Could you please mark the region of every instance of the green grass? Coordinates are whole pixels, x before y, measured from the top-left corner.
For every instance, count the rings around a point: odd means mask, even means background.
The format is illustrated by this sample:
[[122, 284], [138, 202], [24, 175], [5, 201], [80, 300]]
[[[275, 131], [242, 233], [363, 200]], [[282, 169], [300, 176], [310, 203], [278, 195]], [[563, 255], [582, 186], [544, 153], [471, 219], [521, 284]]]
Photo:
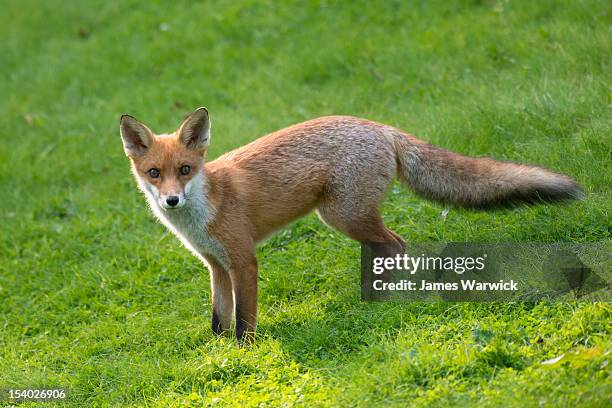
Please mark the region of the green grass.
[[[359, 300], [359, 245], [326, 228], [312, 215], [270, 239], [258, 249], [260, 264], [260, 321], [257, 345], [241, 350], [229, 339], [216, 339], [209, 329], [210, 299], [208, 271], [149, 215], [131, 176], [117, 131], [121, 113], [133, 114], [159, 132], [173, 130], [185, 113], [200, 105], [208, 106], [214, 124], [210, 158], [292, 123], [327, 114], [352, 114], [395, 125], [433, 143], [465, 154], [536, 163], [573, 175], [585, 187], [587, 198], [576, 204], [480, 213], [453, 209], [444, 219], [441, 206], [420, 200], [407, 190], [394, 187], [385, 206], [385, 221], [409, 241], [537, 242], [590, 242], [610, 239], [611, 167], [611, 6], [605, 1], [523, 1], [343, 2], [214, 1], [198, 4], [182, 0], [141, 2], [4, 0], [0, 17], [0, 224], [0, 387], [68, 386], [72, 406], [292, 405], [317, 406], [468, 406], [607, 406], [612, 398], [609, 358], [612, 309], [606, 303], [468, 304], [438, 303], [364, 303]], [[566, 353], [593, 353], [599, 357], [545, 369], [539, 362]]]

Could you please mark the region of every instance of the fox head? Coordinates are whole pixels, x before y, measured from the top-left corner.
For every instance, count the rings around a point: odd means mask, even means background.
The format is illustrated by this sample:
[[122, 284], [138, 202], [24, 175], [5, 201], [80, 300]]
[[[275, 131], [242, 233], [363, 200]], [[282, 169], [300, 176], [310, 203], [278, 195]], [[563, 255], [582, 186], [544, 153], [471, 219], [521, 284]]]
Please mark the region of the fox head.
[[141, 189], [165, 211], [171, 211], [183, 207], [189, 199], [195, 184], [201, 181], [205, 155], [210, 141], [210, 122], [207, 108], [201, 107], [187, 117], [180, 126], [177, 131], [171, 134], [156, 135], [146, 126], [138, 121], [134, 117], [127, 115], [121, 116], [120, 125], [120, 132], [125, 152], [131, 162], [133, 173]]

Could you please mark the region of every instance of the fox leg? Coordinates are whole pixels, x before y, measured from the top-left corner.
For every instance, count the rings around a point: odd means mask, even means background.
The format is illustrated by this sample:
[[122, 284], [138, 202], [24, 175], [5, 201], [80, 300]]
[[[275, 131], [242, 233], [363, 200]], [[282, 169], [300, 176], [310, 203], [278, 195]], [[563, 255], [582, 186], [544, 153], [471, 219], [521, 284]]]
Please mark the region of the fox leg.
[[318, 208], [318, 212], [323, 221], [351, 238], [371, 247], [378, 256], [391, 256], [404, 253], [405, 244], [400, 236], [385, 226], [379, 211], [380, 206], [397, 172], [396, 155], [387, 145], [374, 147], [369, 159], [358, 165], [350, 160], [339, 163], [334, 169], [324, 188]]
[[403, 254], [405, 251], [406, 247], [405, 242], [401, 236], [394, 231], [386, 227], [385, 227], [389, 233], [391, 233], [394, 237], [397, 242], [401, 248], [401, 253]]
[[211, 259], [207, 259], [210, 269], [212, 296], [212, 331], [218, 335], [230, 329], [234, 305], [232, 286], [231, 280], [228, 272], [224, 269], [215, 261]]
[[318, 207], [318, 212], [323, 221], [351, 238], [356, 240], [371, 247], [377, 256], [391, 257], [399, 254], [403, 254], [405, 249], [405, 242], [399, 235], [385, 226], [377, 207], [361, 214], [363, 215], [353, 214], [348, 215], [343, 211], [338, 211], [334, 206], [327, 203], [323, 203]]
[[233, 258], [230, 268], [230, 276], [234, 293], [235, 304], [236, 330], [236, 338], [240, 344], [251, 343], [254, 339], [256, 327], [258, 294], [258, 269], [257, 260], [253, 249], [252, 254], [239, 254], [239, 258]]

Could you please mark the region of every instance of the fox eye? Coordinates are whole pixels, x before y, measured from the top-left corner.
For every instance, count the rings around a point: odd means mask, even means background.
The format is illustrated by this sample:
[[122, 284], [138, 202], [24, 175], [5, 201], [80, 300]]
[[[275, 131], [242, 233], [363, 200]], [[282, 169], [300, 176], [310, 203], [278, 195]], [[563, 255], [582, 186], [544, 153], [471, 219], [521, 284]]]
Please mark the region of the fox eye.
[[148, 174], [149, 174], [151, 178], [157, 178], [161, 175], [160, 174], [159, 170], [155, 168], [152, 168], [148, 170]]
[[189, 174], [191, 170], [190, 166], [186, 165], [183, 165], [180, 169], [180, 173], [181, 175], [185, 175]]

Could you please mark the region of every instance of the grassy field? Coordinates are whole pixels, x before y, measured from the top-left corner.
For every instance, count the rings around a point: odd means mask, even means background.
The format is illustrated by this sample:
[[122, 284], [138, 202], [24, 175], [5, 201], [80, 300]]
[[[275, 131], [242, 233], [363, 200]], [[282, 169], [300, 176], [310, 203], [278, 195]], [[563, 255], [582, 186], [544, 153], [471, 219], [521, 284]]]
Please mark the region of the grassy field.
[[[353, 114], [394, 125], [436, 144], [465, 154], [536, 163], [573, 175], [584, 187], [588, 197], [579, 203], [482, 213], [454, 209], [442, 218], [442, 207], [422, 200], [397, 185], [385, 205], [385, 221], [409, 241], [529, 242], [591, 242], [611, 239], [611, 7], [606, 1], [506, 1], [350, 2], [172, 1], [57, 1], [3, 0], [0, 16], [0, 229], [0, 387], [68, 386], [71, 406], [373, 406], [449, 406], [607, 406], [612, 398], [609, 358], [612, 308], [604, 303], [457, 304], [453, 303], [364, 303], [359, 300], [359, 245], [325, 227], [312, 215], [260, 245], [260, 322], [256, 346], [242, 350], [230, 339], [217, 339], [210, 330], [209, 272], [152, 218], [131, 176], [118, 133], [119, 115], [130, 112], [159, 132], [173, 130], [185, 114], [201, 104], [210, 109], [213, 125], [210, 159], [280, 127], [325, 114]], [[539, 363], [566, 352], [575, 357], [569, 363], [546, 368]]]

